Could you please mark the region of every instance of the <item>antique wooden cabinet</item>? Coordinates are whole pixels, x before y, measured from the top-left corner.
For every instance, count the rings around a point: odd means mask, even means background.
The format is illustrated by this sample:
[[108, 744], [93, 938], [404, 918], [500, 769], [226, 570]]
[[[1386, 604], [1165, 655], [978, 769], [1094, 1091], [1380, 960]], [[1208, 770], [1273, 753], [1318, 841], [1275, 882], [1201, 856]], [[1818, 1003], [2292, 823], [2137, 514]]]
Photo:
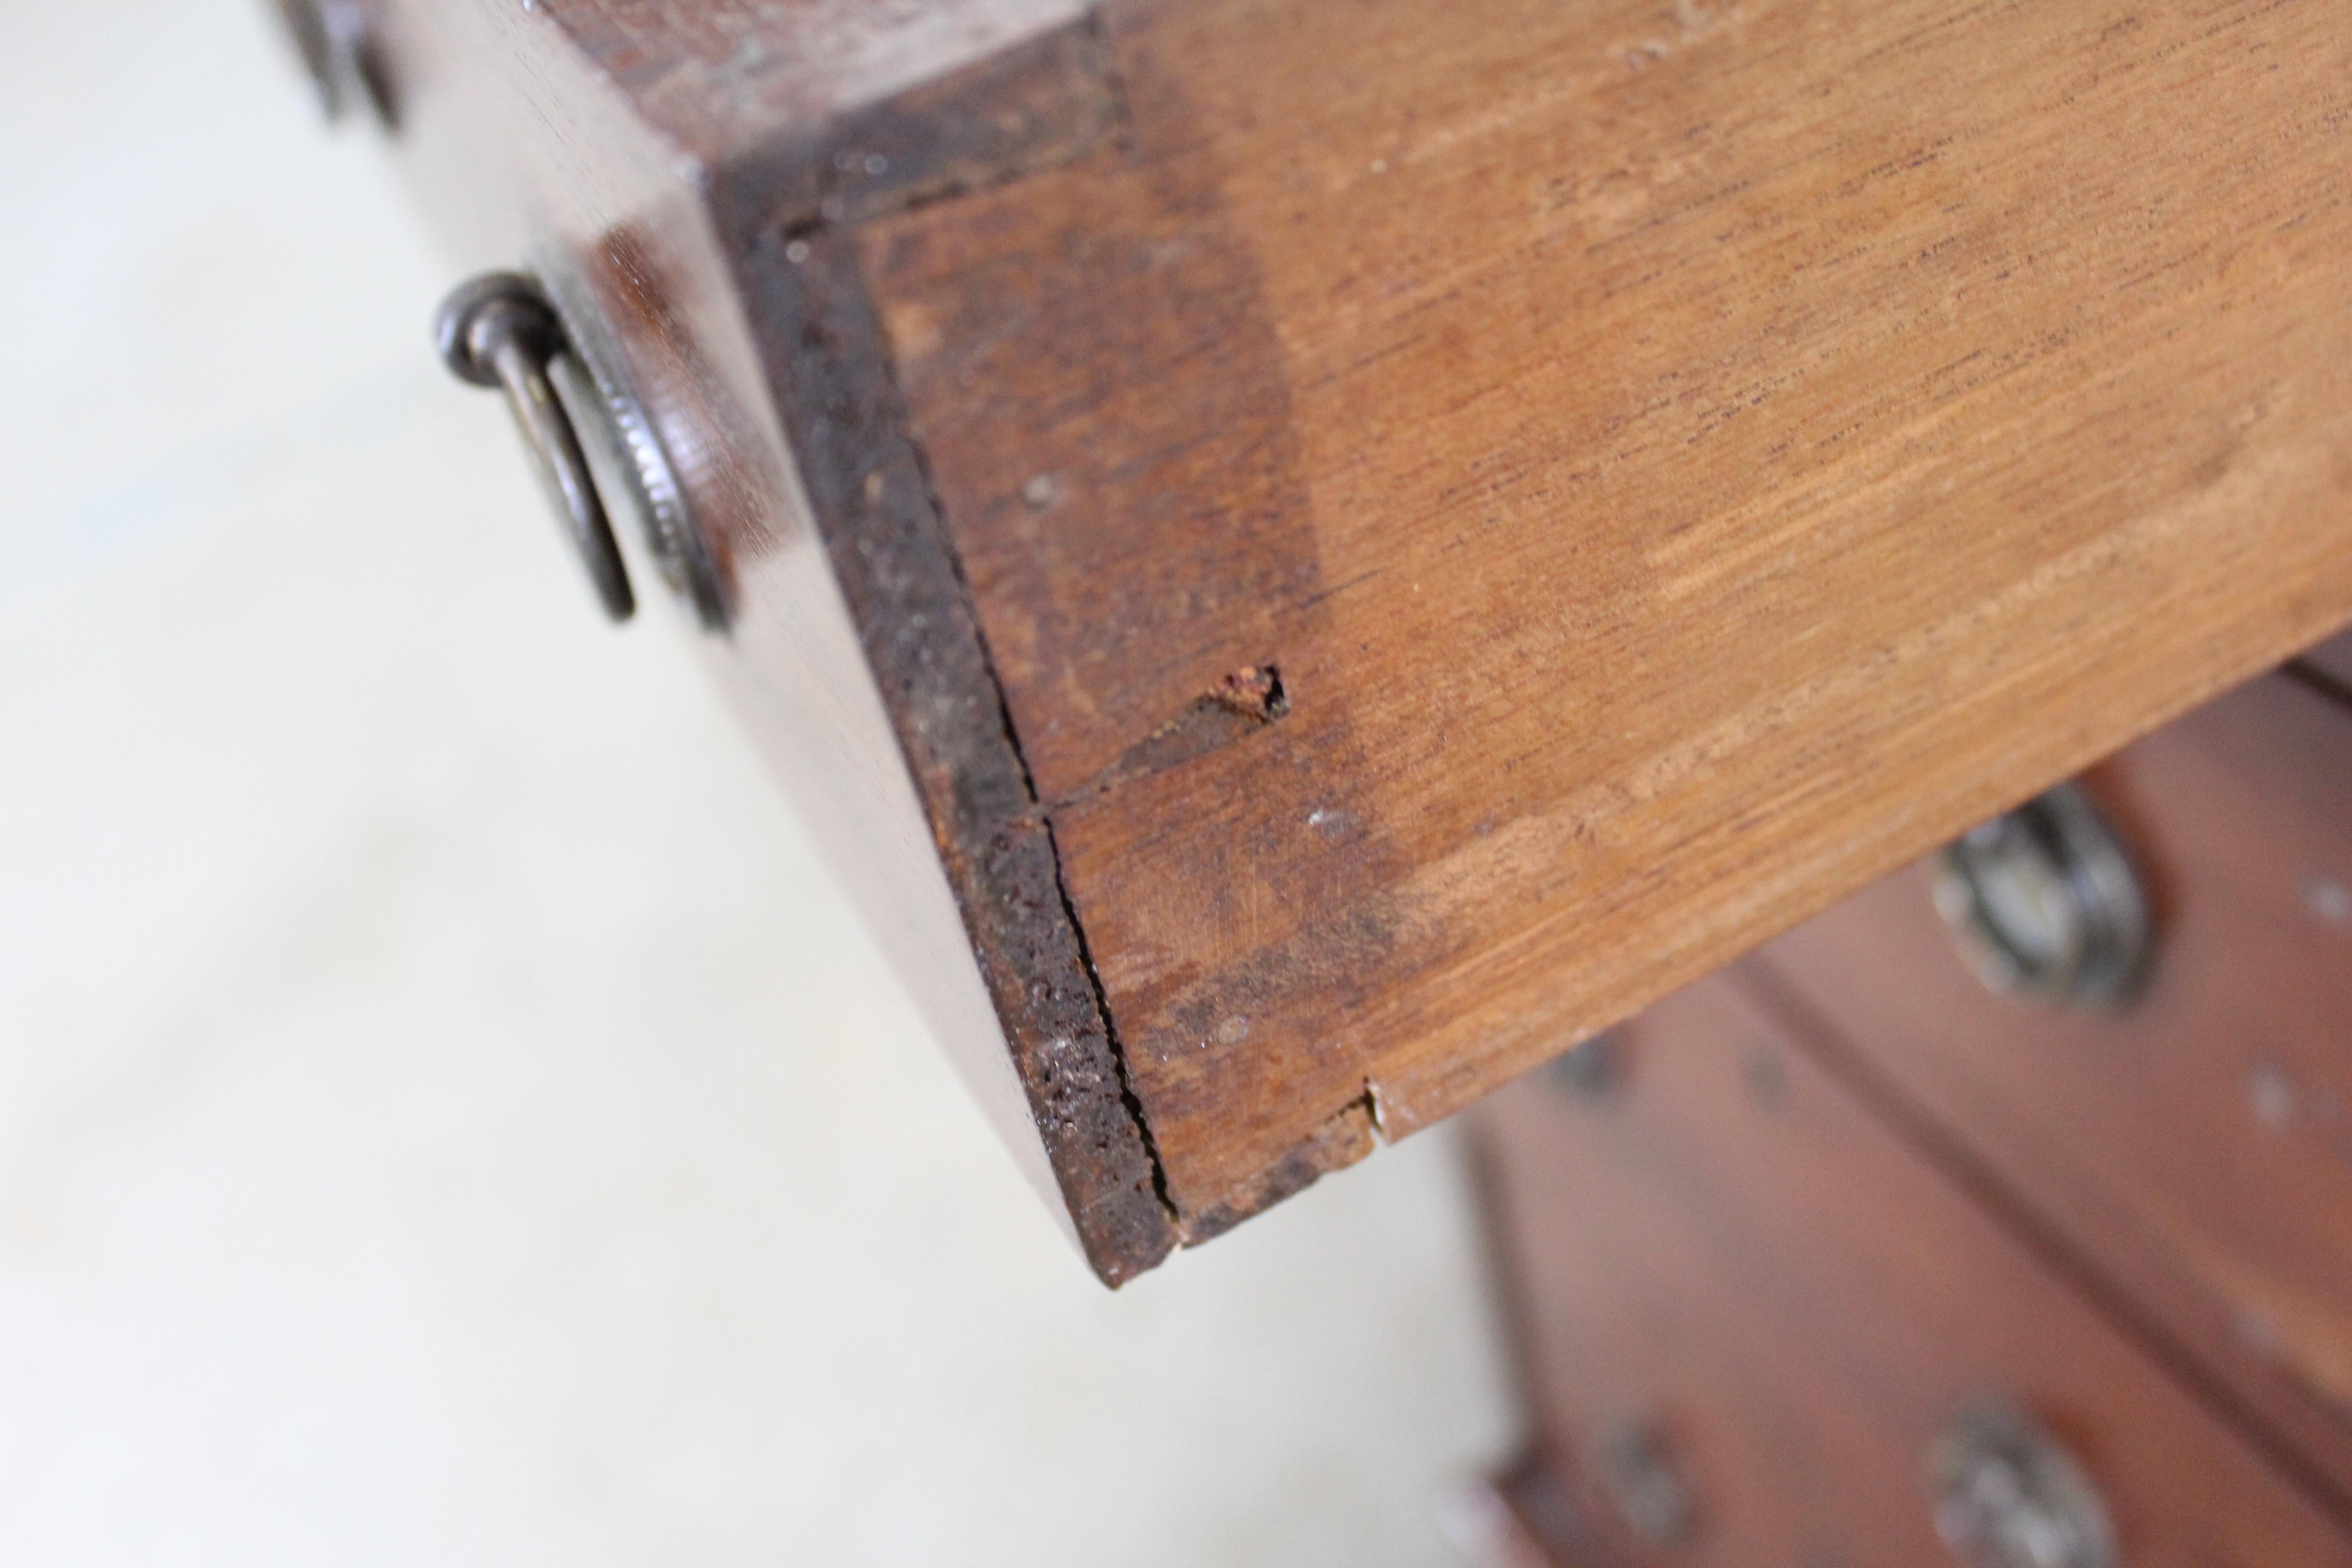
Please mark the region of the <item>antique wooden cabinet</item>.
[[[662, 582], [997, 1121], [1104, 1279], [1115, 1283], [1486, 1093], [2352, 619], [2352, 30], [2332, 0], [284, 0], [330, 97], [373, 110], [464, 274], [515, 270], [447, 323], [453, 364], [517, 395], [608, 606]], [[1978, 1092], [1919, 1068], [1918, 1098]]]
[[[2124, 851], [2104, 866], [2061, 835], [1997, 849], [2001, 834], [2037, 831], [2024, 813], [1862, 893], [1493, 1099], [1472, 1114], [1538, 1446], [1473, 1521], [1487, 1558], [1539, 1564], [1936, 1563], [1948, 1548], [1988, 1568], [2352, 1561], [2352, 691], [2332, 677], [2342, 644], [2294, 670], [2262, 679], [2117, 754], [2056, 803]], [[2118, 906], [2141, 916], [2121, 985], [2101, 979], [2083, 915]], [[1985, 952], [1971, 900], [1988, 894], [2011, 945]], [[2071, 968], [2019, 964], [2037, 944]], [[2120, 868], [2121, 906], [2096, 879]]]

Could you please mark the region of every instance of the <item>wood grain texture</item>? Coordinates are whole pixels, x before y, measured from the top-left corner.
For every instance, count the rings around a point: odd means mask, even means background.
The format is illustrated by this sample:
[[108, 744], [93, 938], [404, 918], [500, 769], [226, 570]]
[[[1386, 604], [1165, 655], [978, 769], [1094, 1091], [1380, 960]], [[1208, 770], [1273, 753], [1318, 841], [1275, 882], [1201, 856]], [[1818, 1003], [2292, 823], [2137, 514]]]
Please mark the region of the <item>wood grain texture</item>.
[[1893, 878], [1764, 948], [1742, 967], [1792, 988], [1818, 1038], [1839, 1045], [1919, 1122], [1978, 1162], [2026, 1214], [2093, 1264], [2240, 1408], [2305, 1458], [2352, 1513], [2352, 713], [2284, 674], [2257, 682], [2126, 750], [2085, 780], [2135, 848], [2159, 901], [2160, 946], [2146, 996], [2122, 1015], [2066, 1013], [1993, 995], [1973, 979], [1941, 925], [1920, 874]]
[[[1125, 132], [1094, 158], [858, 226], [854, 236], [906, 400], [1186, 1237], [1195, 1238], [1485, 1090], [2352, 617], [2352, 36], [2326, 0], [2215, 0], [2175, 6], [1931, 0], [1282, 5], [1266, 0], [1177, 0], [1103, 13]], [[1236, 670], [1278, 670], [1287, 715], [1167, 767], [1125, 765]]]
[[2205, 0], [2155, 11], [2110, 0], [1383, 1], [1370, 3], [792, 0], [382, 0], [412, 168], [453, 229], [530, 256], [577, 307], [606, 314], [687, 464], [737, 612], [714, 660], [994, 1115], [1114, 1280], [1419, 1126], [2352, 617], [2352, 37], [2324, 0]]
[[[2105, 1500], [2125, 1560], [2142, 1568], [2352, 1563], [2352, 1544], [2325, 1511], [2030, 1253], [1724, 980], [1678, 993], [1620, 1032], [1623, 1080], [1599, 1100], [1562, 1094], [1539, 1074], [1496, 1096], [1473, 1116], [1513, 1271], [1544, 1449], [1572, 1477], [1619, 1561], [1700, 1564], [1931, 1563], [1953, 1560], [1938, 1538], [1924, 1457], [1960, 1412], [1990, 1397], [2022, 1411], [2069, 1447]], [[1648, 1434], [1688, 1498], [1686, 1539], [1663, 1551], [1635, 1535], [1607, 1481], [1604, 1454], [1628, 1430]]]

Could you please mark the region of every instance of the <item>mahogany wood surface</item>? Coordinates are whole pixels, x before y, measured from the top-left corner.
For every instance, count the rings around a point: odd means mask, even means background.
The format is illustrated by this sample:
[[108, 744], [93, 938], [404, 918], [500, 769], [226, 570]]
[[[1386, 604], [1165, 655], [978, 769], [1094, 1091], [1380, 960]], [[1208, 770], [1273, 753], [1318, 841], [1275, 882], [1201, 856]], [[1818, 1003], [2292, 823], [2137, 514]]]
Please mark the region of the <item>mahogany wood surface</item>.
[[[856, 248], [1184, 1234], [1198, 1237], [1388, 1135], [1403, 1134], [2352, 617], [2352, 32], [2326, 5], [1627, 4], [1191, 2], [1104, 12], [1124, 134], [1089, 160], [863, 226]], [[1189, 726], [1232, 671], [1277, 669], [1287, 714], [1161, 764], [1145, 753]]]
[[1893, 878], [1766, 947], [1748, 966], [1792, 987], [1821, 1037], [1835, 1042], [1920, 1121], [1982, 1163], [2020, 1205], [2091, 1261], [2255, 1417], [2285, 1437], [2352, 1500], [2352, 715], [2290, 675], [2263, 679], [2128, 749], [2086, 779], [2133, 847], [2158, 898], [2159, 948], [2146, 996], [2122, 1015], [2071, 1013], [1994, 995], [1974, 980], [1932, 909], [1922, 874]]
[[410, 167], [470, 257], [532, 260], [613, 332], [687, 463], [735, 609], [713, 658], [1014, 1143], [1054, 1186], [1097, 1269], [1115, 1281], [1417, 1127], [2352, 617], [2352, 34], [2329, 1], [2016, 0], [1384, 0], [1370, 3], [792, 0], [379, 0]]
[[[1565, 1092], [1539, 1073], [1494, 1097], [1472, 1117], [1507, 1243], [1544, 1447], [1575, 1480], [1620, 1560], [1735, 1566], [1947, 1563], [1924, 1463], [1929, 1446], [1965, 1408], [1990, 1398], [2019, 1409], [2065, 1445], [2104, 1496], [2126, 1561], [2143, 1568], [2347, 1563], [2352, 1546], [2326, 1514], [2103, 1315], [2053, 1277], [1967, 1193], [1916, 1153], [1727, 979], [1678, 993], [1617, 1033], [1622, 1079], [1596, 1099]], [[1629, 1530], [1600, 1476], [1613, 1433], [1646, 1432], [1685, 1492], [1687, 1532], [1668, 1550], [1653, 1550]]]

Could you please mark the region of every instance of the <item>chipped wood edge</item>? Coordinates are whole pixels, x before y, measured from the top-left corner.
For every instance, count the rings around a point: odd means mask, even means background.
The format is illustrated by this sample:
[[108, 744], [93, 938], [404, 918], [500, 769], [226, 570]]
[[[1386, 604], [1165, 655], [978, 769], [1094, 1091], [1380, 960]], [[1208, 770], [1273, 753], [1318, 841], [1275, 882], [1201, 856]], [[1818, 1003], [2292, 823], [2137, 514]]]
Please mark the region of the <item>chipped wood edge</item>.
[[896, 391], [851, 245], [837, 234], [769, 238], [740, 261], [757, 335], [816, 523], [928, 816], [937, 847], [1069, 1214], [1096, 1272], [1114, 1286], [1158, 1264], [1179, 1242], [1155, 1152], [1115, 1040], [1111, 1018], [1066, 893], [1048, 818], [1035, 797], [970, 598]]
[[[1091, 17], [814, 131], [802, 131], [718, 170], [709, 191], [801, 481], [912, 777], [1062, 1197], [1090, 1265], [1112, 1287], [1156, 1266], [1176, 1248], [1202, 1243], [1373, 1152], [1381, 1140], [1374, 1092], [1342, 1108], [1278, 1161], [1196, 1213], [1176, 1206], [1064, 872], [1052, 820], [1061, 802], [1038, 797], [946, 518], [896, 378], [890, 347], [864, 279], [850, 231], [863, 220], [1000, 184], [1125, 143], [1129, 117], [1097, 21]], [[1287, 712], [1279, 674], [1271, 665], [1235, 672], [1161, 732], [1144, 738], [1081, 798], [1255, 731]]]
[[1037, 799], [956, 552], [900, 397], [886, 342], [845, 226], [862, 217], [1000, 182], [1087, 152], [1116, 130], [1117, 112], [1090, 27], [1062, 29], [949, 79], [743, 159], [713, 178], [711, 206], [737, 269], [756, 344], [811, 510], [907, 763], [1055, 1177], [1088, 1262], [1114, 1288], [1159, 1264], [1183, 1238], [1063, 875], [1047, 813]]

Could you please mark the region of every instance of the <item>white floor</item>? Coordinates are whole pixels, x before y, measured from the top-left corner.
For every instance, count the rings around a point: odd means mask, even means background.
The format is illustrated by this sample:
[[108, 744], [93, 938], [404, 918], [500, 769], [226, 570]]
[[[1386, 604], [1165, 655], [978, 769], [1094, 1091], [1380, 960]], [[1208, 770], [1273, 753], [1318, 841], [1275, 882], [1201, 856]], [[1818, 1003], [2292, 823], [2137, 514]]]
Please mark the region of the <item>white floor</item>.
[[1444, 1564], [1432, 1503], [1511, 1436], [1454, 1144], [1441, 1130], [1381, 1155], [1115, 1297], [1090, 1281], [986, 1132], [667, 626], [607, 632], [543, 519], [497, 402], [445, 381], [424, 326], [445, 283], [366, 133], [324, 134], [255, 0], [0, 1], [0, 1563], [48, 1564]]

